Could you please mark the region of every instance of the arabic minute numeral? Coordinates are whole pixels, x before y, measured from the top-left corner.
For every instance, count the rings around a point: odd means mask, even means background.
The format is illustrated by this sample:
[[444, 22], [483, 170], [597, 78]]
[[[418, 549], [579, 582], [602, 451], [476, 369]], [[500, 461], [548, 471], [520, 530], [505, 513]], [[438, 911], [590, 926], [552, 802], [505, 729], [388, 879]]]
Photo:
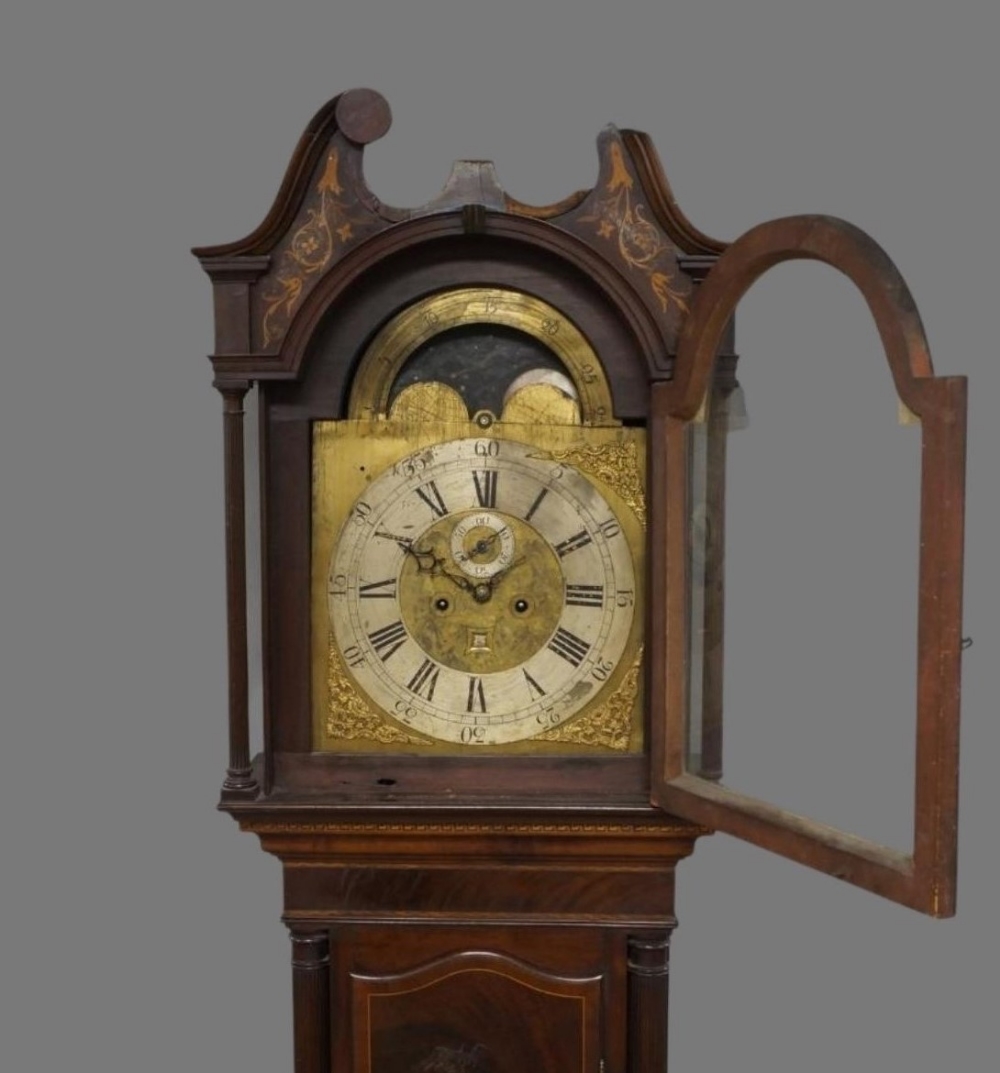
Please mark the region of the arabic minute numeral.
[[409, 478], [416, 476], [428, 467], [427, 459], [421, 455], [415, 455], [403, 459], [393, 467], [393, 472], [399, 475]]
[[607, 680], [614, 668], [614, 663], [609, 660], [600, 660], [593, 669], [592, 673], [592, 677], [599, 682], [603, 682]]
[[344, 649], [342, 654], [345, 662], [349, 668], [356, 668], [365, 664], [365, 655], [357, 644], [348, 646]]
[[610, 540], [621, 533], [621, 527], [619, 522], [615, 518], [611, 518], [599, 524], [599, 529], [604, 538]]

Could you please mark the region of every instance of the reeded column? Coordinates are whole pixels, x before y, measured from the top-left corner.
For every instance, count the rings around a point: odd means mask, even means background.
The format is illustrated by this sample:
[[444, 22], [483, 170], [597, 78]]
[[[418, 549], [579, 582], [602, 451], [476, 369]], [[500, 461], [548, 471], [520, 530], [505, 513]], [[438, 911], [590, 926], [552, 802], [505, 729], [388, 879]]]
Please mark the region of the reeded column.
[[330, 954], [329, 933], [324, 929], [289, 926], [292, 948], [293, 1000], [294, 1032], [294, 1073], [330, 1073]]
[[668, 1057], [668, 1001], [670, 932], [660, 932], [630, 937], [628, 942], [628, 1073], [666, 1073]]
[[229, 716], [229, 764], [222, 790], [223, 800], [254, 798], [259, 790], [251, 768], [249, 751], [248, 676], [244, 453], [243, 419], [245, 397], [250, 385], [248, 380], [215, 382], [223, 398], [226, 574], [227, 604]]

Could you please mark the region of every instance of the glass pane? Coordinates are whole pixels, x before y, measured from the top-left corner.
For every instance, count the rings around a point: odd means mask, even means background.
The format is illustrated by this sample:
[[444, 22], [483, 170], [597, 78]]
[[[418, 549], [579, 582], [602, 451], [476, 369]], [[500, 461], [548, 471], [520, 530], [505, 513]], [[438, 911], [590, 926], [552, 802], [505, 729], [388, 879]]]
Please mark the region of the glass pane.
[[801, 263], [772, 270], [741, 303], [737, 324], [741, 355], [735, 382], [721, 370], [699, 418], [690, 426], [691, 584], [688, 771], [815, 820], [906, 851], [912, 844], [920, 434], [916, 420], [900, 425], [900, 408], [873, 324], [857, 291], [832, 269]]

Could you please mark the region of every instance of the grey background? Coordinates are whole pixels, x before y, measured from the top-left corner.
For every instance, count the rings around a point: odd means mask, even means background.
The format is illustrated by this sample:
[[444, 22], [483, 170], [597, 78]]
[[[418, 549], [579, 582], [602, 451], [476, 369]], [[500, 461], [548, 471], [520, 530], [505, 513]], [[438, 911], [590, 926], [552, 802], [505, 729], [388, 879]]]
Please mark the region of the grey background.
[[[681, 206], [696, 226], [726, 240], [770, 217], [808, 210], [842, 215], [874, 234], [904, 272], [923, 312], [939, 372], [968, 374], [972, 383], [966, 633], [976, 638], [966, 665], [959, 917], [935, 923], [718, 834], [680, 868], [672, 1002], [672, 1053], [676, 1072], [991, 1069], [997, 1004], [995, 720], [997, 379], [992, 323], [996, 303], [997, 9], [981, 0], [943, 4], [705, 0], [700, 3], [366, 3], [40, 3], [7, 5], [0, 34], [2, 353], [0, 479], [3, 494], [0, 796], [0, 1067], [18, 1073], [73, 1068], [113, 1071], [278, 1070], [291, 1068], [290, 993], [278, 865], [213, 808], [226, 759], [220, 407], [204, 356], [213, 341], [209, 287], [187, 247], [242, 237], [265, 215], [302, 126], [327, 98], [356, 84], [378, 87], [394, 107], [394, 129], [368, 152], [369, 185], [390, 204], [421, 204], [438, 190], [454, 157], [491, 157], [514, 197], [545, 204], [594, 181], [596, 131], [609, 120], [653, 134]], [[895, 442], [901, 437], [861, 303], [830, 272], [783, 270], [751, 295], [738, 321], [752, 422], [734, 469], [732, 571], [770, 584], [734, 590], [731, 638], [734, 735], [755, 727], [768, 748], [748, 753], [740, 784], [803, 802], [815, 814], [896, 841], [907, 834], [911, 637], [896, 641], [913, 567], [886, 532], [911, 540], [913, 455], [887, 447], [894, 475], [875, 478], [852, 444], [880, 418], [845, 415], [834, 371], [870, 384]], [[812, 570], [799, 564], [800, 544], [836, 565]], [[751, 436], [774, 427], [780, 449], [753, 448]], [[856, 599], [877, 625], [855, 637]], [[778, 517], [745, 502], [750, 486]], [[836, 484], [846, 506], [823, 513]], [[836, 674], [811, 662], [825, 648]]]

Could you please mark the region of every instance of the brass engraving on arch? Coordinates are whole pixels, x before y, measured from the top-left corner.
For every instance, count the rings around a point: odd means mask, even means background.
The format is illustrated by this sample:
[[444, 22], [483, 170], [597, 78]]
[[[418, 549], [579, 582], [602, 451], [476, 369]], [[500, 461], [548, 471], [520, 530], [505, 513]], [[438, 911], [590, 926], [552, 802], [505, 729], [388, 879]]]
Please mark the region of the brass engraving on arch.
[[459, 327], [480, 324], [494, 324], [516, 329], [540, 341], [562, 361], [577, 391], [583, 423], [587, 425], [615, 425], [610, 389], [597, 353], [576, 325], [553, 306], [531, 295], [505, 288], [459, 288], [435, 294], [410, 306], [395, 317], [378, 333], [363, 356], [352, 387], [348, 413], [349, 418], [369, 419], [387, 414], [392, 385], [406, 361], [420, 346], [440, 333]]

